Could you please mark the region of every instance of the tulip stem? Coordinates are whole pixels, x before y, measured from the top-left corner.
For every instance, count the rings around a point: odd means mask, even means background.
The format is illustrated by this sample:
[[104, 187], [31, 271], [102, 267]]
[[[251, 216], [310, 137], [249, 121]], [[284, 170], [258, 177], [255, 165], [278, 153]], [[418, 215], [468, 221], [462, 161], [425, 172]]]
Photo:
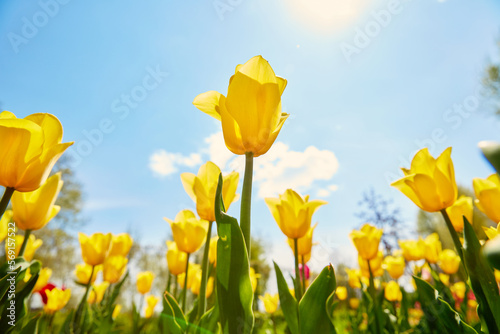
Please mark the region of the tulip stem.
[[462, 265], [465, 270], [467, 274], [467, 270], [465, 264], [463, 253], [463, 248], [457, 233], [454, 228], [448, 215], [445, 209], [443, 209], [440, 211], [445, 221], [446, 225], [453, 240], [456, 249], [459, 256], [461, 260]]
[[252, 189], [253, 167], [253, 153], [248, 151], [245, 155], [245, 168], [241, 202], [240, 213], [240, 225], [245, 242], [249, 261], [250, 261], [250, 254], [251, 246], [250, 242], [251, 222], [251, 199]]
[[296, 275], [295, 280], [295, 293], [297, 301], [301, 301], [300, 300], [302, 296], [301, 287], [301, 280], [299, 268], [299, 264], [298, 245], [298, 239], [294, 237], [294, 245], [295, 265], [295, 271]]
[[200, 289], [198, 301], [198, 319], [206, 312], [206, 289], [208, 278], [208, 270], [209, 254], [211, 234], [213, 222], [211, 220], [209, 223], [205, 245], [202, 262], [202, 273]]
[[167, 285], [165, 291], [169, 293], [170, 293], [171, 282], [172, 276], [169, 272], [168, 276]]
[[24, 236], [23, 242], [20, 249], [18, 256], [19, 257], [23, 257], [24, 253], [28, 243], [29, 238], [31, 234], [31, 230], [26, 230]]
[[75, 316], [73, 324], [73, 328], [81, 328], [80, 320], [82, 311], [87, 300], [87, 299], [91, 285], [94, 272], [96, 266], [92, 266], [91, 273], [89, 277], [89, 279], [87, 283], [85, 292], [78, 306]]
[[306, 282], [305, 265], [304, 256], [301, 256], [302, 272], [302, 290], [304, 294], [306, 290]]
[[176, 274], [175, 276], [174, 288], [173, 295], [176, 300], [177, 300], [178, 288], [178, 277]]
[[0, 201], [0, 218], [1, 218], [6, 210], [7, 207], [15, 190], [15, 189], [10, 187], [6, 187], [3, 195]]
[[187, 253], [186, 264], [185, 274], [184, 285], [182, 292], [182, 309], [183, 313], [185, 312], [187, 288], [188, 279], [189, 261], [190, 253]]
[[379, 312], [378, 303], [374, 282], [374, 278], [370, 263], [370, 260], [367, 260], [367, 262], [369, 273], [369, 285], [368, 289], [373, 301], [375, 317], [375, 324], [377, 331], [378, 334], [382, 334], [383, 330], [381, 326], [381, 321], [379, 318]]

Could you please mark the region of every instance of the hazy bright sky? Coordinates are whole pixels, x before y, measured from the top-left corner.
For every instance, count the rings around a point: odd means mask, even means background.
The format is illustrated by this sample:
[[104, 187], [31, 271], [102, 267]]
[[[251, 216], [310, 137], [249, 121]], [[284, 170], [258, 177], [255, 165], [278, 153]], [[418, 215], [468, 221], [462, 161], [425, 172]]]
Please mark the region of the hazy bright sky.
[[[64, 140], [77, 142], [67, 154], [75, 157], [76, 177], [83, 183], [86, 200], [84, 214], [90, 220], [84, 232], [108, 231], [116, 233], [131, 230], [140, 235], [143, 243], [160, 246], [171, 230], [162, 217], [173, 218], [179, 210], [195, 207], [183, 189], [179, 176], [183, 172], [196, 172], [201, 164], [210, 158], [226, 171], [241, 170], [241, 159], [233, 157], [223, 144], [220, 124], [191, 105], [195, 96], [208, 90], [217, 90], [224, 94], [235, 66], [259, 54], [268, 60], [276, 73], [289, 81], [282, 98], [284, 111], [290, 114], [274, 146], [266, 155], [256, 159], [252, 232], [270, 242], [273, 257], [288, 265], [291, 253], [263, 200], [267, 196], [275, 196], [289, 187], [329, 202], [316, 213], [313, 221], [319, 221], [314, 237], [320, 244], [313, 255], [318, 266], [351, 258], [353, 246], [348, 238], [349, 231], [361, 223], [354, 215], [363, 192], [371, 187], [402, 208], [403, 218], [413, 227], [416, 207], [388, 183], [401, 175], [398, 167], [407, 166], [416, 149], [427, 145], [435, 156], [451, 145], [458, 183], [471, 187], [472, 177], [487, 177], [493, 171], [482, 158], [477, 147], [479, 140], [499, 138], [500, 123], [484, 105], [478, 105], [480, 82], [484, 67], [498, 56], [496, 42], [500, 37], [500, 4], [496, 1], [447, 0], [380, 1], [302, 0], [276, 1], [265, 0], [177, 1], [69, 1], [42, 0], [38, 1], [2, 1], [0, 5], [0, 106], [20, 117], [37, 112], [49, 112], [60, 118], [65, 130]], [[239, 217], [239, 201], [228, 212]]]

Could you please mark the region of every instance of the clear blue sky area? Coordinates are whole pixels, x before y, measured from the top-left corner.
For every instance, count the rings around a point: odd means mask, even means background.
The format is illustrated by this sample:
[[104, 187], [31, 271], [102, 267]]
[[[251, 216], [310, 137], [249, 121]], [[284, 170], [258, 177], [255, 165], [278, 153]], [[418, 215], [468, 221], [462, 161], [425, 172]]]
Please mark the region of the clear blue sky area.
[[[263, 201], [264, 196], [275, 196], [287, 187], [294, 187], [302, 193], [327, 200], [329, 204], [319, 209], [313, 220], [319, 222], [316, 240], [329, 250], [353, 249], [347, 236], [350, 230], [362, 223], [354, 216], [363, 192], [371, 187], [400, 206], [404, 220], [413, 228], [416, 207], [388, 183], [400, 176], [399, 167], [406, 166], [417, 149], [427, 145], [434, 156], [451, 145], [458, 183], [471, 187], [473, 177], [487, 177], [492, 171], [478, 152], [477, 143], [485, 139], [499, 139], [500, 123], [480, 94], [481, 80], [485, 66], [499, 55], [496, 43], [500, 37], [500, 3], [496, 1], [447, 0], [391, 1], [292, 0], [288, 1], [251, 0], [191, 1], [74, 1], [41, 0], [37, 1], [1, 1], [0, 6], [0, 106], [20, 117], [37, 112], [49, 112], [59, 117], [65, 129], [64, 140], [77, 142], [67, 154], [73, 156], [77, 178], [83, 183], [86, 201], [84, 213], [89, 220], [84, 232], [108, 231], [116, 233], [131, 230], [140, 235], [143, 243], [160, 246], [171, 230], [162, 217], [173, 218], [180, 209], [195, 207], [181, 185], [179, 175], [183, 172], [196, 172], [201, 163], [213, 158], [226, 171], [242, 169], [240, 161], [231, 156], [220, 140], [220, 124], [194, 107], [191, 100], [198, 94], [212, 89], [226, 94], [228, 81], [236, 66], [259, 54], [268, 60], [276, 73], [289, 81], [282, 98], [284, 110], [290, 114], [272, 150], [256, 161], [253, 214], [253, 232], [271, 242], [285, 247], [284, 238]], [[239, 202], [230, 208], [230, 214], [238, 216]]]

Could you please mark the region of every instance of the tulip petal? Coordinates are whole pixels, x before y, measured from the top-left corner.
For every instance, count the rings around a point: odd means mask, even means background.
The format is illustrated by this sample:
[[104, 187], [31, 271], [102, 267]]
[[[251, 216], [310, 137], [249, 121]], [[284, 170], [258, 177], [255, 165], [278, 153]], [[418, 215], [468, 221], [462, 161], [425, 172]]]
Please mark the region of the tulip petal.
[[221, 120], [221, 116], [219, 110], [219, 105], [222, 94], [213, 90], [197, 95], [193, 101], [193, 105], [194, 105], [200, 110], [213, 117], [218, 120]]
[[41, 126], [44, 133], [44, 141], [43, 146], [44, 152], [50, 147], [61, 143], [63, 135], [63, 128], [58, 118], [51, 114], [45, 113], [35, 113], [24, 118], [27, 120], [29, 120]]
[[417, 152], [412, 160], [411, 165], [411, 172], [417, 174], [424, 174], [432, 176], [436, 167], [436, 161], [430, 154], [427, 148], [423, 148]]
[[190, 198], [195, 202], [196, 202], [196, 196], [194, 192], [194, 184], [196, 177], [197, 176], [191, 173], [182, 173], [180, 177], [181, 177], [181, 181], [183, 185], [184, 189]]
[[277, 126], [273, 132], [270, 135], [265, 145], [255, 153], [254, 152], [254, 157], [257, 157], [266, 153], [271, 147], [275, 141], [284, 123], [289, 116], [289, 114], [283, 113], [282, 113]]
[[415, 176], [416, 175], [412, 174], [404, 177], [391, 183], [391, 185], [399, 190], [418, 206], [423, 209], [422, 203], [421, 202], [419, 198], [416, 194], [412, 187], [411, 188], [409, 184], [413, 183], [413, 181]]
[[233, 153], [239, 155], [247, 153], [242, 141], [242, 137], [239, 126], [231, 115], [227, 111], [225, 104], [226, 99], [222, 95], [221, 100], [220, 109], [222, 126], [224, 139], [227, 148]]
[[239, 181], [239, 173], [235, 172], [231, 172], [231, 173], [223, 177], [223, 183], [222, 196], [226, 210], [228, 210], [231, 204], [237, 200], [239, 196], [236, 193]]

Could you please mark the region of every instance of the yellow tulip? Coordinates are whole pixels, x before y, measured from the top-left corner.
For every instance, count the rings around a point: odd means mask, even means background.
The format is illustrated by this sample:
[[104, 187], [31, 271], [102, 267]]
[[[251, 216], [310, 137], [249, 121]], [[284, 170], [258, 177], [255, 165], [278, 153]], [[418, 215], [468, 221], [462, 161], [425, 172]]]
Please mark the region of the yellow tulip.
[[447, 149], [436, 159], [431, 156], [427, 148], [422, 149], [416, 153], [411, 163], [411, 169], [401, 168], [405, 176], [390, 185], [397, 188], [423, 210], [430, 212], [436, 212], [449, 207], [454, 203], [457, 197], [457, 186], [455, 181], [455, 177], [453, 163], [451, 159], [451, 147]]
[[346, 287], [342, 286], [338, 286], [336, 290], [336, 294], [338, 299], [342, 301], [347, 299], [348, 295], [348, 293]]
[[81, 248], [82, 256], [84, 262], [90, 265], [94, 266], [98, 265], [103, 264], [105, 259], [108, 254], [111, 240], [111, 234], [95, 233], [89, 237], [85, 234], [80, 232], [79, 235], [79, 240]]
[[[191, 290], [194, 295], [199, 295], [200, 289], [201, 288], [202, 272], [201, 270], [197, 270], [193, 276], [193, 277], [190, 288]], [[206, 293], [206, 298], [209, 298], [213, 291], [214, 287], [214, 279], [213, 277], [209, 277], [207, 282]]]
[[272, 295], [266, 292], [264, 296], [259, 296], [259, 299], [263, 302], [264, 306], [265, 309], [267, 313], [272, 314], [278, 309], [279, 301], [279, 294], [276, 294]]
[[495, 269], [494, 272], [496, 282], [500, 283], [500, 270]]
[[[85, 263], [81, 264], [77, 264], [76, 266], [75, 275], [77, 277], [77, 281], [81, 284], [85, 284], [84, 285], [88, 284], [92, 270], [92, 266]], [[100, 269], [100, 266], [96, 266], [94, 269], [94, 274], [93, 272], [91, 283], [93, 284], [95, 281], [97, 276]]]
[[[298, 254], [299, 256], [303, 256], [308, 254], [311, 253], [312, 247], [313, 245], [312, 240], [314, 229], [316, 228], [317, 224], [317, 222], [314, 226], [310, 227], [306, 234], [302, 237], [297, 240], [298, 246]], [[294, 239], [292, 239], [288, 238], [288, 243], [291, 248], [293, 252], [295, 252]]]
[[464, 299], [467, 288], [465, 283], [463, 282], [457, 282], [450, 287], [451, 292], [456, 295], [457, 298], [461, 300], [463, 300]]
[[153, 280], [154, 280], [154, 275], [153, 273], [149, 271], [144, 271], [146, 272], [141, 272], [137, 274], [137, 279], [136, 284], [138, 292], [144, 295], [144, 294], [148, 293], [151, 289]]
[[23, 119], [19, 119], [11, 112], [5, 111], [0, 114], [0, 140], [2, 144], [0, 151], [0, 161], [2, 161], [0, 169], [0, 185], [5, 187], [12, 188], [21, 192], [30, 192], [35, 190], [45, 183], [55, 163], [67, 148], [74, 142], [62, 143], [63, 128], [60, 122], [54, 115], [41, 113], [32, 114]]
[[442, 273], [438, 273], [440, 274], [438, 275], [440, 280], [444, 285], [449, 286], [450, 276], [446, 274]]
[[46, 290], [47, 299], [47, 303], [44, 307], [44, 311], [48, 314], [52, 314], [62, 309], [68, 302], [71, 296], [71, 289], [62, 290], [56, 287], [51, 290]]
[[[377, 255], [369, 261], [370, 265], [370, 268], [374, 277], [382, 276], [384, 273], [384, 271], [382, 267], [382, 263], [384, 258], [383, 253], [382, 251], [378, 251]], [[358, 263], [360, 267], [362, 276], [368, 277], [370, 276], [369, 271], [368, 265], [368, 261], [363, 259], [361, 256], [358, 256]]]
[[173, 241], [166, 241], [167, 246], [168, 250], [167, 251], [166, 256], [168, 267], [170, 274], [176, 276], [181, 274], [185, 272], [186, 266], [187, 257], [187, 253], [178, 250], [176, 243]]
[[268, 62], [260, 56], [255, 56], [244, 64], [236, 67], [235, 74], [231, 77], [228, 89], [227, 97], [215, 91], [209, 91], [199, 95], [194, 99], [193, 104], [200, 110], [221, 121], [225, 143], [228, 149], [235, 154], [241, 155], [252, 151], [254, 158], [266, 153], [275, 141], [288, 115], [281, 112], [281, 96], [286, 86], [287, 80], [277, 77]]
[[425, 259], [430, 263], [437, 263], [442, 249], [442, 246], [437, 233], [433, 233], [428, 236], [424, 239], [425, 245]]
[[103, 266], [103, 280], [110, 283], [117, 283], [121, 278], [125, 272], [127, 267], [128, 261], [127, 257], [121, 256], [108, 256], [105, 260]]
[[112, 313], [112, 319], [115, 320], [117, 318], [121, 311], [122, 307], [120, 304], [116, 304]]
[[441, 253], [439, 257], [439, 265], [443, 272], [449, 275], [456, 273], [458, 271], [460, 263], [460, 257], [453, 250], [449, 249], [444, 249]]
[[383, 268], [387, 271], [392, 278], [396, 280], [404, 274], [405, 266], [406, 266], [404, 257], [400, 256], [386, 256], [383, 263]]
[[[42, 246], [43, 242], [44, 241], [40, 239], [36, 239], [36, 237], [32, 234], [28, 237], [28, 241], [23, 255], [24, 259], [28, 262], [32, 260], [37, 249]], [[22, 244], [24, 240], [24, 236], [20, 235], [16, 235], [15, 238], [15, 256], [17, 257], [19, 254]], [[8, 243], [6, 243], [5, 246], [6, 250], [6, 254], [8, 254]]]
[[500, 223], [498, 223], [496, 228], [494, 227], [484, 227], [483, 225], [483, 229], [486, 235], [490, 240], [495, 238], [496, 236], [500, 234]]
[[[189, 263], [189, 269], [187, 283], [187, 289], [190, 289], [195, 279], [197, 272], [201, 271], [201, 266], [198, 264], [193, 263]], [[177, 281], [179, 285], [182, 289], [184, 288], [185, 274], [185, 272], [182, 273], [177, 276]]]
[[111, 243], [110, 251], [108, 256], [119, 256], [126, 257], [128, 254], [131, 248], [133, 243], [133, 240], [128, 233], [121, 233], [121, 234], [115, 235], [112, 236]]
[[360, 288], [361, 286], [361, 281], [360, 283], [361, 276], [361, 272], [360, 270], [352, 269], [345, 269], [346, 272], [348, 276], [348, 283], [351, 288]]
[[261, 276], [260, 274], [256, 273], [254, 268], [252, 267], [250, 267], [250, 271], [249, 272], [252, 289], [254, 293], [255, 293], [258, 283], [258, 278], [262, 277]]
[[[215, 197], [220, 171], [219, 167], [209, 160], [208, 162], [200, 167], [197, 175], [190, 173], [185, 173], [181, 174], [181, 180], [185, 190], [187, 193], [196, 204], [197, 212], [200, 218], [209, 221], [215, 221], [215, 210], [214, 206], [215, 202]], [[239, 198], [236, 193], [239, 180], [239, 175], [237, 172], [233, 172], [223, 177], [223, 183], [222, 196], [226, 210], [228, 210], [230, 205]]]
[[[6, 210], [3, 215], [0, 219], [0, 242], [4, 241], [7, 237], [8, 233], [9, 223], [12, 222], [13, 213], [12, 210]], [[11, 228], [13, 227], [12, 225]]]
[[95, 303], [99, 304], [102, 300], [104, 296], [104, 294], [109, 286], [109, 282], [103, 281], [105, 282], [103, 282], [99, 284], [93, 285], [92, 289], [87, 300], [89, 304], [93, 304]]
[[473, 179], [473, 187], [475, 192], [476, 200], [475, 199], [476, 206], [492, 220], [497, 224], [500, 220], [500, 179], [499, 175], [495, 173], [491, 175], [486, 179], [476, 178]]
[[398, 243], [402, 250], [404, 259], [409, 262], [412, 261], [418, 261], [425, 258], [425, 244], [424, 239], [420, 238], [417, 240], [399, 240]]
[[402, 293], [400, 287], [396, 281], [391, 281], [385, 286], [384, 293], [385, 299], [386, 299], [391, 302], [401, 301], [402, 299]]
[[360, 230], [353, 230], [349, 236], [357, 249], [360, 257], [365, 260], [370, 260], [376, 257], [378, 253], [379, 244], [383, 233], [383, 229], [378, 229], [374, 226], [369, 224], [364, 224]]
[[204, 244], [208, 228], [208, 223], [206, 220], [198, 219], [192, 211], [188, 210], [181, 210], [176, 216], [174, 221], [167, 218], [163, 218], [170, 223], [174, 240], [176, 243], [179, 250], [190, 254], [195, 252]]
[[33, 292], [39, 292], [42, 288], [46, 286], [52, 274], [52, 270], [49, 268], [42, 268], [39, 273], [39, 276], [33, 289]]
[[279, 198], [266, 198], [265, 200], [274, 218], [278, 224], [281, 230], [288, 238], [297, 239], [304, 237], [310, 229], [311, 225], [312, 216], [317, 209], [322, 205], [328, 204], [327, 202], [320, 200], [310, 200], [308, 195], [303, 198], [300, 194], [288, 188]]
[[349, 301], [349, 305], [351, 309], [356, 309], [358, 308], [360, 303], [359, 299], [355, 298], [350, 298]]
[[455, 201], [455, 203], [451, 206], [445, 209], [456, 232], [460, 232], [464, 229], [464, 224], [463, 215], [467, 218], [468, 222], [472, 224], [473, 214], [473, 202], [472, 198], [462, 195]]
[[60, 212], [60, 206], [54, 204], [63, 185], [63, 181], [61, 179], [61, 173], [59, 172], [48, 178], [46, 183], [45, 183], [36, 190], [29, 192], [14, 192], [12, 199], [13, 219], [19, 229], [26, 230], [37, 230], [42, 228]]
[[145, 311], [145, 318], [151, 318], [154, 313], [154, 310], [159, 300], [159, 298], [155, 296], [151, 295], [146, 298], [147, 305]]
[[217, 248], [218, 236], [214, 236], [216, 237], [212, 237], [210, 241], [209, 252], [209, 262], [216, 266], [217, 262]]

